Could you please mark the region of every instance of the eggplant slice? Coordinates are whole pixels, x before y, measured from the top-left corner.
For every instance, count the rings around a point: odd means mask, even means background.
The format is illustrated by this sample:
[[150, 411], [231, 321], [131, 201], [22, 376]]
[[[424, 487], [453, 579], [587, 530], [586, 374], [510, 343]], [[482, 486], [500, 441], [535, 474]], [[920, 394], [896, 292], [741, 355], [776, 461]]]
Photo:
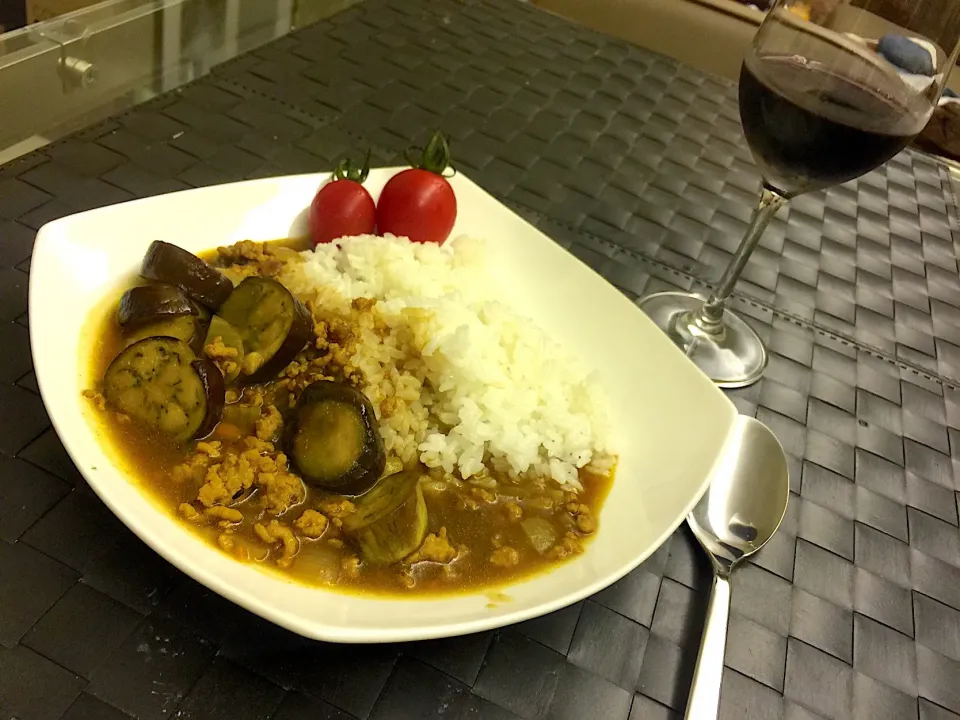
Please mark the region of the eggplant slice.
[[151, 243], [143, 259], [140, 275], [144, 278], [174, 285], [179, 288], [192, 299], [215, 311], [226, 301], [233, 289], [233, 285], [227, 277], [190, 252], [171, 244], [157, 240]]
[[308, 310], [280, 283], [272, 279], [260, 277], [249, 277], [242, 281], [233, 291], [228, 299], [220, 308], [217, 314], [238, 332], [244, 352], [240, 378], [248, 382], [260, 382], [272, 379], [289, 364], [314, 336], [312, 318]]
[[154, 283], [149, 285], [134, 287], [125, 292], [120, 301], [117, 313], [118, 322], [126, 330], [132, 330], [154, 322], [191, 315], [197, 316], [199, 312], [196, 305], [177, 287], [164, 283]]
[[426, 536], [428, 524], [428, 513], [419, 483], [421, 467], [386, 477], [364, 495], [354, 500], [355, 512], [343, 518], [343, 529], [360, 547], [364, 560], [377, 565], [388, 565], [407, 557], [421, 546]]
[[290, 462], [305, 482], [316, 487], [343, 495], [360, 495], [371, 489], [382, 476], [386, 462], [383, 442], [376, 425], [375, 413], [371, 403], [361, 392], [345, 384], [329, 381], [319, 381], [308, 386], [301, 394], [293, 418], [286, 424], [285, 443]]
[[203, 421], [198, 429], [194, 432], [193, 437], [198, 438], [204, 438], [214, 431], [221, 418], [225, 403], [225, 383], [223, 375], [214, 363], [206, 358], [198, 358], [192, 362], [191, 366], [200, 378], [203, 386], [207, 404], [207, 411]]
[[204, 325], [198, 316], [186, 315], [157, 321], [128, 332], [124, 334], [125, 345], [129, 346], [144, 339], [152, 337], [170, 337], [180, 340], [189, 346], [194, 353], [199, 355], [202, 351], [205, 337]]
[[112, 408], [147, 426], [157, 430], [178, 441], [183, 441], [208, 434], [219, 420], [224, 402], [224, 384], [219, 372], [209, 361], [199, 360], [188, 346], [178, 339], [167, 337], [149, 337], [130, 345], [115, 358], [106, 371], [103, 383], [104, 398]]

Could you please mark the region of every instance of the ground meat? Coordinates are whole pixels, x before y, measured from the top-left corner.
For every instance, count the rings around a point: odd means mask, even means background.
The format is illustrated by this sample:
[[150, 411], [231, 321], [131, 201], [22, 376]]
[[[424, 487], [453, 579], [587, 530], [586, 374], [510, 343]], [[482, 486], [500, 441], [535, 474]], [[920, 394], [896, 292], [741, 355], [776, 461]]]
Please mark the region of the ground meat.
[[228, 247], [217, 248], [222, 263], [241, 275], [258, 274], [266, 276], [274, 276], [281, 270], [286, 261], [300, 261], [297, 253], [290, 248], [279, 245], [274, 245], [245, 240]]
[[[325, 349], [327, 345], [327, 324], [323, 321], [318, 321], [314, 324], [315, 344], [316, 349], [321, 350]], [[308, 302], [308, 307], [313, 315], [315, 316], [315, 308], [312, 302]]]
[[553, 560], [563, 559], [572, 555], [581, 553], [584, 549], [580, 540], [573, 532], [568, 532], [562, 540], [548, 552], [547, 557]]
[[283, 424], [283, 419], [278, 409], [273, 405], [267, 405], [262, 411], [260, 416], [256, 423], [256, 438], [266, 441], [271, 441], [278, 437]]
[[275, 448], [272, 442], [263, 441], [253, 436], [244, 437], [244, 443], [247, 448], [257, 451], [258, 453], [265, 454], [274, 453]]
[[[323, 354], [324, 367], [330, 365], [342, 369], [343, 375], [349, 379], [351, 375], [361, 378], [363, 374], [348, 366], [357, 349], [357, 339], [354, 326], [348, 319], [333, 317], [323, 321], [324, 327], [322, 337], [319, 333], [315, 348]], [[310, 306], [315, 315], [318, 311], [322, 312], [322, 308]]]
[[254, 524], [254, 531], [259, 538], [267, 544], [282, 543], [282, 554], [276, 561], [280, 567], [289, 567], [298, 550], [298, 542], [292, 530], [275, 519], [269, 522], [266, 526], [261, 523]]
[[222, 337], [217, 335], [212, 342], [204, 346], [204, 352], [212, 361], [230, 359], [237, 357], [239, 351], [234, 347], [226, 345], [223, 341]]
[[356, 384], [361, 383], [363, 374], [350, 365], [350, 359], [357, 353], [358, 341], [353, 324], [347, 318], [327, 317], [323, 307], [312, 301], [307, 301], [307, 307], [315, 319], [314, 330], [316, 337], [314, 344], [304, 354], [315, 380], [325, 376], [338, 380], [348, 380]]
[[340, 346], [345, 346], [350, 342], [356, 339], [353, 325], [347, 319], [341, 318], [332, 318], [327, 321], [327, 333], [328, 341], [332, 344], [336, 344]]
[[256, 262], [265, 259], [265, 245], [249, 240], [243, 240], [228, 246], [222, 246], [217, 248], [217, 252], [222, 262], [227, 265], [238, 264], [243, 264], [248, 261]]
[[222, 337], [216, 336], [213, 341], [204, 346], [204, 352], [210, 360], [212, 360], [224, 376], [233, 376], [237, 371], [238, 367], [238, 363], [236, 359], [239, 351], [235, 348], [227, 345], [223, 342]]
[[196, 447], [196, 451], [211, 458], [215, 459], [221, 456], [221, 441], [216, 441], [206, 442], [202, 441], [197, 443]]
[[315, 510], [309, 509], [304, 511], [298, 519], [294, 523], [295, 527], [305, 536], [314, 539], [321, 537], [327, 528], [328, 522], [327, 517]]
[[356, 508], [352, 502], [346, 499], [340, 499], [329, 498], [322, 500], [319, 504], [320, 510], [331, 519], [341, 519], [355, 512]]
[[290, 473], [286, 470], [286, 457], [281, 452], [274, 461], [276, 470], [263, 472], [257, 475], [256, 482], [260, 492], [260, 499], [266, 512], [275, 515], [281, 515], [292, 507], [301, 503], [305, 498], [305, 490], [302, 480], [297, 476]]
[[310, 366], [308, 362], [301, 357], [298, 357], [285, 368], [281, 373], [281, 377], [285, 377], [291, 379], [295, 378], [307, 372]]
[[383, 399], [380, 404], [380, 414], [382, 418], [388, 418], [394, 414], [400, 409], [402, 409], [402, 402], [392, 395]]
[[242, 522], [244, 518], [241, 512], [235, 509], [222, 506], [213, 506], [215, 507], [206, 508], [203, 513], [205, 517], [226, 522], [230, 524], [234, 524]]
[[351, 350], [337, 343], [328, 343], [326, 355], [328, 359], [328, 363], [342, 368], [348, 365], [349, 361], [353, 354]]
[[366, 383], [365, 376], [361, 370], [355, 367], [349, 366], [344, 367], [344, 379], [353, 386], [362, 389]]
[[264, 508], [267, 512], [278, 515], [305, 499], [305, 491], [301, 480], [288, 472], [287, 457], [281, 453], [276, 453], [273, 444], [254, 437], [245, 437], [244, 444], [248, 449], [239, 453], [229, 452], [219, 461], [206, 469], [197, 499], [206, 507], [221, 505], [230, 505], [244, 495], [255, 485], [259, 488]]
[[331, 381], [337, 379], [331, 375], [324, 375], [325, 370], [329, 365], [329, 360], [325, 356], [311, 359], [308, 364], [309, 369], [315, 378]]
[[375, 306], [377, 301], [372, 298], [355, 298], [352, 302], [352, 306], [354, 310], [363, 311], [367, 311], [371, 309]]
[[215, 505], [228, 505], [252, 487], [256, 474], [256, 464], [260, 457], [256, 451], [248, 450], [239, 455], [229, 454], [219, 463], [212, 465], [208, 468], [204, 477], [204, 483], [198, 493], [197, 499], [206, 507], [211, 507]]
[[494, 550], [490, 557], [490, 562], [495, 565], [502, 567], [511, 567], [516, 566], [519, 562], [519, 552], [515, 549], [508, 546]]
[[102, 411], [106, 411], [106, 403], [105, 399], [101, 393], [95, 390], [87, 389], [83, 391], [82, 395], [93, 403], [98, 410]]
[[196, 522], [200, 520], [202, 516], [191, 503], [181, 503], [178, 509], [181, 515], [187, 520], [192, 522]]
[[523, 518], [523, 509], [517, 502], [509, 502], [504, 505], [508, 518], [515, 521]]
[[337, 379], [325, 373], [329, 363], [326, 358], [315, 358], [307, 360], [305, 356], [301, 355], [288, 365], [281, 373], [275, 387], [285, 389], [291, 394], [291, 401], [295, 401], [300, 392], [308, 386], [319, 381], [333, 381]]
[[596, 528], [596, 522], [592, 515], [590, 507], [585, 504], [569, 503], [566, 507], [571, 514], [578, 529], [581, 533], [588, 534], [595, 532]]
[[446, 527], [441, 527], [439, 534], [428, 534], [420, 548], [408, 557], [405, 562], [411, 564], [423, 561], [445, 564], [454, 560], [457, 556], [457, 551], [448, 540]]

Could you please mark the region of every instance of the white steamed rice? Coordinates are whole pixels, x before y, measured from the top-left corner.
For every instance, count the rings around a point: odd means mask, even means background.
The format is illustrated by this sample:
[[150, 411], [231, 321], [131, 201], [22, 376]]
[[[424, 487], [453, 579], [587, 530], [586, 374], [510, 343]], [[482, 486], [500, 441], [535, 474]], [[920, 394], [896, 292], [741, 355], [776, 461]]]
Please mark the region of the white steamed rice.
[[302, 254], [305, 262], [288, 264], [282, 281], [298, 295], [316, 297], [322, 308], [346, 314], [353, 298], [377, 299], [373, 310], [382, 328], [365, 327], [352, 362], [367, 378], [364, 390], [378, 410], [386, 398], [402, 409], [379, 417], [387, 450], [408, 461], [417, 456], [425, 465], [469, 478], [491, 469], [519, 476], [551, 477], [562, 484], [579, 488], [578, 469], [589, 465], [597, 472], [609, 471], [611, 463], [605, 444], [608, 422], [604, 400], [587, 372], [534, 324], [495, 299], [503, 296], [486, 270], [486, 248], [482, 241], [462, 236], [442, 246], [412, 243], [403, 238], [362, 236], [323, 245]]

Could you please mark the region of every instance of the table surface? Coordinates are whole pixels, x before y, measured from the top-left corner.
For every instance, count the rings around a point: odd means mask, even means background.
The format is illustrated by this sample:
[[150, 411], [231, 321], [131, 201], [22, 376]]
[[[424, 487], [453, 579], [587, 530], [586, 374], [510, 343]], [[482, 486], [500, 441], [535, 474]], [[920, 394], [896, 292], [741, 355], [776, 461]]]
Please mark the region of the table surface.
[[[639, 569], [584, 603], [497, 632], [398, 646], [345, 647], [305, 641], [246, 613], [177, 572], [120, 524], [86, 486], [52, 430], [37, 391], [28, 345], [27, 288], [32, 237], [43, 223], [69, 213], [142, 196], [252, 177], [327, 169], [349, 149], [372, 145], [376, 164], [390, 164], [439, 125], [452, 134], [462, 170], [633, 298], [668, 288], [705, 289], [716, 281], [746, 225], [759, 181], [740, 131], [735, 86], [623, 42], [582, 29], [514, 0], [372, 0], [226, 64], [211, 76], [0, 168], [0, 674], [0, 718], [221, 718], [250, 719], [554, 718], [663, 719], [682, 715], [706, 601], [708, 569], [687, 531], [681, 529]], [[792, 494], [787, 519], [769, 546], [736, 575], [721, 706], [722, 718], [947, 720], [960, 717], [960, 395], [960, 227], [948, 175], [933, 159], [907, 152], [857, 182], [800, 198], [773, 222], [737, 288], [735, 308], [749, 317], [772, 353], [764, 380], [730, 395], [741, 410], [773, 428], [789, 455]]]

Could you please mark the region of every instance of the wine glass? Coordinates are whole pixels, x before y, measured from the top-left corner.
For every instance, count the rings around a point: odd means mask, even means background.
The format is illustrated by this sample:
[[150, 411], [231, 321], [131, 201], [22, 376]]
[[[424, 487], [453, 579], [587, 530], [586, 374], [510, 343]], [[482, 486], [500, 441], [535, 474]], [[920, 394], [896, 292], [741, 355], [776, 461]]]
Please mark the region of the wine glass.
[[763, 180], [762, 194], [746, 233], [714, 291], [708, 297], [678, 292], [657, 293], [642, 300], [640, 307], [682, 349], [693, 362], [721, 387], [743, 387], [759, 380], [767, 363], [767, 353], [757, 333], [725, 306], [740, 275], [770, 220], [792, 197], [857, 178], [897, 155], [924, 127], [934, 111], [960, 48], [960, 3], [955, 0], [845, 0], [824, 9], [822, 3], [778, 0], [768, 13], [743, 61], [738, 92], [743, 131]]

